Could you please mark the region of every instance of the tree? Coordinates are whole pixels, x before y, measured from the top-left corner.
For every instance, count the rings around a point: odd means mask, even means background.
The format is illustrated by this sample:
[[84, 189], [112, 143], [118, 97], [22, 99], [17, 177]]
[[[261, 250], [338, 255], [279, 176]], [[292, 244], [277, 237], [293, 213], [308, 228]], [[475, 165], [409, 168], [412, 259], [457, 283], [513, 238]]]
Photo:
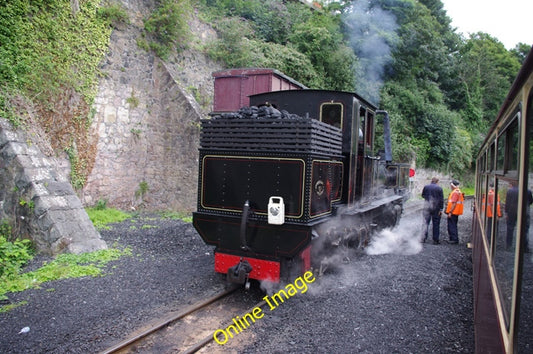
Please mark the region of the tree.
[[300, 23], [293, 26], [293, 31], [289, 37], [289, 42], [300, 52], [304, 54], [309, 58], [317, 73], [325, 77], [324, 87], [316, 87], [321, 88], [339, 90], [353, 90], [354, 86], [355, 70], [357, 61], [355, 56], [351, 50], [345, 45], [340, 28], [340, 23], [338, 18], [331, 16], [326, 16], [319, 13], [315, 13], [305, 22]]
[[452, 94], [453, 107], [462, 113], [470, 132], [474, 134], [480, 131], [484, 132], [495, 118], [504, 99], [520, 67], [520, 63], [517, 57], [505, 49], [503, 44], [488, 34], [479, 32], [472, 35], [456, 54], [455, 61], [455, 69], [457, 74], [458, 82], [456, 89]]
[[473, 150], [473, 144], [471, 136], [469, 132], [456, 126], [455, 139], [452, 145], [451, 157], [448, 162], [447, 168], [447, 172], [453, 172], [457, 173], [467, 171], [471, 166]]
[[449, 57], [450, 49], [443, 40], [442, 33], [443, 29], [442, 25], [432, 16], [430, 11], [424, 6], [419, 3], [415, 3], [409, 12], [404, 12], [404, 19], [398, 31], [398, 36], [400, 39], [393, 52], [394, 62], [392, 66], [391, 77], [396, 80], [404, 78], [416, 78], [417, 80], [438, 82], [448, 70], [451, 63]]
[[[385, 86], [381, 92], [382, 107], [389, 111], [395, 144], [393, 154], [405, 162], [411, 162], [414, 156], [418, 166], [445, 169], [451, 157], [452, 151], [452, 144], [455, 140], [457, 132], [456, 127], [460, 122], [458, 115], [450, 110], [446, 105], [445, 96], [440, 87], [442, 82], [450, 73], [453, 62], [450, 58], [452, 40], [443, 40], [453, 38], [449, 33], [448, 20], [439, 10], [443, 5], [437, 1], [429, 1], [417, 2], [397, 0], [381, 0], [383, 7], [394, 13], [399, 25], [397, 32], [398, 39], [392, 52], [393, 60], [387, 73]], [[434, 16], [435, 11], [441, 16], [440, 21]], [[432, 5], [432, 9], [428, 9], [424, 4]]]
[[511, 50], [511, 53], [517, 58], [521, 65], [523, 64], [532, 47], [528, 44], [522, 43], [518, 43], [515, 47], [515, 48]]

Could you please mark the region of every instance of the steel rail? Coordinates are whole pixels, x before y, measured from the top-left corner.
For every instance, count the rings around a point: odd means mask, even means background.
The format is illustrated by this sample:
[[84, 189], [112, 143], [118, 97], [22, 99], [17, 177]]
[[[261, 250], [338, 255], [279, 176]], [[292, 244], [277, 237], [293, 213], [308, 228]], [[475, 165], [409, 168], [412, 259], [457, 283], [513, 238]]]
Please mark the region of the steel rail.
[[[196, 352], [205, 346], [209, 343], [214, 340], [214, 335], [212, 334], [208, 336], [207, 336], [203, 339], [194, 345], [182, 352], [179, 353], [183, 354], [191, 354]], [[254, 308], [263, 306], [267, 303], [264, 300], [248, 309], [247, 311], [242, 313], [240, 316], [241, 318], [248, 313], [252, 312]], [[234, 322], [228, 322], [230, 324]]]
[[241, 287], [237, 286], [233, 286], [225, 290], [208, 298], [198, 302], [178, 312], [172, 312], [162, 320], [152, 325], [141, 333], [133, 336], [99, 353], [101, 354], [108, 354], [115, 353], [127, 347], [145, 337], [155, 332], [171, 323], [180, 319], [232, 293]]

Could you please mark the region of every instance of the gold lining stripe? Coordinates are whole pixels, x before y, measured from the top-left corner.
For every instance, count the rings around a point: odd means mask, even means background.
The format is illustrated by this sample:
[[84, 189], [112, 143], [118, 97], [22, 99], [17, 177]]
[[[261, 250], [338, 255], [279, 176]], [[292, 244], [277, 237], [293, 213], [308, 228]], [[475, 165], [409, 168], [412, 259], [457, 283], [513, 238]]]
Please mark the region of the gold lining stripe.
[[[300, 213], [297, 215], [285, 215], [286, 218], [298, 219], [302, 217], [304, 213], [305, 182], [306, 168], [306, 163], [303, 159], [297, 158], [266, 157], [250, 156], [217, 155], [205, 155], [202, 160], [202, 174], [201, 187], [204, 185], [203, 180], [204, 182], [205, 163], [207, 158], [235, 159], [248, 160], [267, 160], [288, 161], [301, 162], [303, 169], [302, 168], [301, 183], [302, 189], [300, 205]], [[242, 213], [242, 209], [215, 208], [211, 207], [206, 207], [203, 202], [204, 200], [204, 189], [200, 188], [200, 202], [203, 209], [230, 212]], [[255, 212], [256, 214], [261, 215], [269, 215], [265, 212]]]

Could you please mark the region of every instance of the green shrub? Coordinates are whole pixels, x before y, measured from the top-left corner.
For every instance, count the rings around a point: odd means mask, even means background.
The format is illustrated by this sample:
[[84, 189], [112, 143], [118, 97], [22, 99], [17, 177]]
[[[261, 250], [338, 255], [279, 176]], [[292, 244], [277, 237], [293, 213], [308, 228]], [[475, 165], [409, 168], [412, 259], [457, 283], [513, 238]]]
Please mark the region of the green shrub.
[[149, 189], [148, 183], [146, 181], [142, 181], [139, 183], [139, 187], [135, 192], [135, 196], [140, 199], [143, 200], [145, 196]]
[[260, 66], [259, 60], [255, 60], [258, 56], [258, 50], [254, 44], [256, 42], [249, 39], [253, 37], [253, 31], [248, 23], [237, 18], [231, 17], [218, 20], [214, 25], [218, 33], [220, 38], [207, 45], [207, 53], [212, 59], [223, 63], [228, 67], [245, 67]]
[[317, 73], [310, 61], [308, 57], [291, 47], [273, 43], [268, 43], [264, 42], [259, 44], [259, 49], [264, 57], [261, 64], [265, 67], [276, 69], [291, 77], [305, 85], [312, 88], [319, 88], [325, 86], [325, 82], [322, 76]]
[[17, 275], [20, 269], [26, 262], [32, 258], [32, 255], [30, 250], [31, 242], [30, 240], [16, 240], [12, 242], [8, 241], [4, 235], [0, 235], [0, 281], [4, 281]]
[[166, 59], [170, 52], [175, 47], [178, 49], [176, 45], [185, 43], [189, 36], [189, 29], [187, 21], [187, 17], [190, 12], [190, 3], [186, 0], [162, 0], [157, 8], [144, 23], [145, 29], [148, 34], [153, 40], [149, 42], [149, 46], [161, 59]]
[[99, 210], [105, 210], [107, 207], [107, 199], [100, 199], [95, 206], [94, 209]]
[[12, 229], [10, 225], [7, 221], [3, 221], [0, 225], [0, 237], [4, 237], [6, 240], [10, 240], [12, 233]]

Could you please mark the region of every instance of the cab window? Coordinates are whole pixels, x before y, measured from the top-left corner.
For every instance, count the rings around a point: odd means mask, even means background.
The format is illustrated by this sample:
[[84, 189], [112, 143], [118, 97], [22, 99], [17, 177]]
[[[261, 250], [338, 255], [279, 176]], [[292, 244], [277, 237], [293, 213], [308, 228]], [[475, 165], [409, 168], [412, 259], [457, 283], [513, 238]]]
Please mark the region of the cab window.
[[323, 122], [336, 127], [342, 129], [342, 125], [343, 107], [341, 103], [322, 103], [320, 110], [320, 120]]

